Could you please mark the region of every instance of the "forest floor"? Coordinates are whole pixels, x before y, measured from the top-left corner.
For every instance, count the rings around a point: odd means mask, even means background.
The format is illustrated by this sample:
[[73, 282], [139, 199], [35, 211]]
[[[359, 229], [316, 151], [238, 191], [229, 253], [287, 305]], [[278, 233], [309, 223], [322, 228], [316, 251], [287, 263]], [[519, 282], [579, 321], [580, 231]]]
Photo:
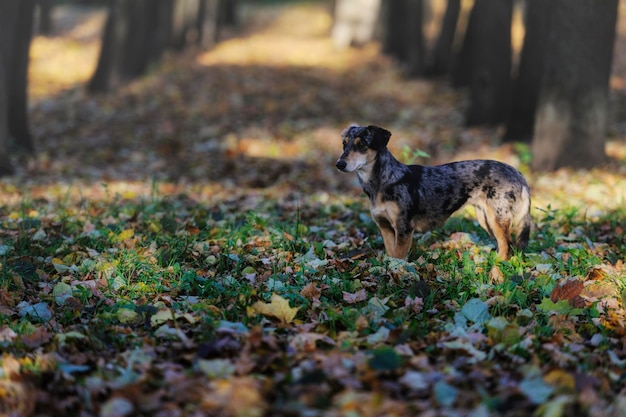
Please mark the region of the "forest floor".
[[[338, 51], [328, 37], [331, 19], [324, 7], [306, 3], [245, 10], [243, 30], [209, 49], [168, 56], [146, 76], [107, 95], [87, 96], [83, 86], [95, 67], [104, 13], [97, 9], [57, 9], [58, 36], [35, 38], [31, 52], [31, 122], [38, 149], [35, 157], [17, 157], [18, 174], [0, 182], [0, 415], [28, 415], [405, 416], [570, 415], [625, 416], [626, 404], [626, 144], [617, 111], [606, 150], [612, 161], [604, 168], [586, 171], [529, 172], [529, 149], [521, 144], [500, 144], [501, 128], [467, 128], [462, 124], [466, 98], [442, 81], [406, 80], [394, 63], [381, 55], [377, 44]], [[380, 125], [392, 131], [391, 149], [402, 161], [434, 164], [469, 158], [493, 158], [515, 165], [527, 176], [532, 189], [534, 226], [528, 250], [503, 263], [494, 256], [493, 243], [465, 209], [438, 231], [416, 235], [408, 263], [387, 258], [356, 177], [337, 172], [334, 165], [341, 151], [340, 131], [351, 122]], [[616, 49], [613, 102], [621, 102], [625, 69], [621, 36]], [[427, 159], [413, 152], [418, 149], [429, 154]]]

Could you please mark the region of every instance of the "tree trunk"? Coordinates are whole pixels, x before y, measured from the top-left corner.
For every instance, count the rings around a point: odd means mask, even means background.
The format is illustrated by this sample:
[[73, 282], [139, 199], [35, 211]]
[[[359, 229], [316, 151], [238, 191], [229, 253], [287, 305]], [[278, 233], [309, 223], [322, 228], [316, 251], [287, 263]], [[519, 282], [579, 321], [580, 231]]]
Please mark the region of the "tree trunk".
[[407, 15], [409, 11], [409, 0], [386, 0], [383, 2], [384, 10], [384, 32], [382, 49], [384, 53], [402, 62], [406, 62], [408, 54], [406, 46], [409, 35], [408, 26], [405, 24]]
[[44, 36], [49, 36], [53, 33], [52, 12], [54, 4], [52, 0], [37, 0], [38, 7], [39, 11], [38, 28], [38, 33]]
[[503, 141], [518, 141], [530, 143], [533, 135], [535, 116], [547, 50], [546, 41], [550, 28], [548, 24], [549, 10], [549, 3], [542, 0], [527, 0], [525, 21], [526, 30], [516, 79], [514, 83], [514, 88], [511, 111]]
[[197, 23], [198, 39], [198, 44], [203, 48], [210, 48], [218, 41], [219, 35], [217, 30], [218, 0], [201, 0], [200, 3]]
[[121, 48], [126, 37], [126, 33], [128, 29], [128, 22], [123, 12], [123, 4], [124, 0], [110, 0], [109, 5], [109, 10], [102, 37], [101, 48], [96, 69], [87, 86], [88, 93], [104, 93], [109, 91], [114, 83], [119, 81], [118, 67], [119, 69], [122, 54]]
[[9, 149], [8, 104], [8, 71], [8, 64], [10, 60], [11, 52], [12, 39], [18, 14], [19, 3], [12, 1], [0, 1], [0, 176], [12, 174], [13, 170], [10, 160]]
[[16, 145], [19, 149], [31, 152], [35, 150], [29, 127], [28, 113], [27, 89], [29, 54], [34, 20], [35, 0], [20, 0], [17, 21], [13, 36], [13, 44], [9, 66], [8, 83], [8, 112], [9, 132], [13, 137]]
[[380, 0], [337, 0], [335, 3], [333, 28], [332, 29], [332, 37], [335, 45], [341, 48], [345, 48], [351, 46], [360, 46], [365, 44], [373, 39], [380, 9]]
[[158, 61], [164, 51], [170, 44], [170, 36], [172, 28], [172, 0], [110, 0], [109, 14], [105, 25], [101, 49], [96, 70], [88, 85], [88, 91], [92, 93], [101, 93], [109, 91], [115, 83], [127, 81], [144, 74], [152, 63]]
[[239, 9], [238, 0], [220, 0], [224, 4], [223, 15], [219, 18], [221, 18], [224, 25], [229, 26], [236, 26], [239, 21], [239, 12], [238, 14]]
[[172, 31], [172, 47], [177, 50], [183, 50], [190, 40], [192, 40], [191, 32], [196, 30], [197, 26], [197, 19], [201, 5], [198, 0], [174, 0]]
[[461, 0], [448, 0], [446, 9], [437, 41], [433, 53], [432, 66], [429, 70], [429, 75], [436, 76], [443, 76], [448, 74], [452, 67], [452, 61], [454, 41], [456, 33], [456, 29], [461, 8]]
[[238, 24], [239, 16], [238, 18], [239, 2], [236, 0], [217, 0], [216, 32], [216, 42], [220, 40], [222, 35], [222, 31], [224, 27], [235, 26]]
[[545, 70], [538, 103], [535, 126], [535, 132], [531, 148], [533, 155], [532, 169], [542, 171], [555, 170], [562, 167], [589, 168], [600, 165], [606, 161], [605, 148], [607, 125], [609, 82], [619, 0], [551, 0], [550, 5], [550, 33], [546, 41]]
[[406, 75], [409, 77], [416, 77], [424, 74], [425, 60], [425, 50], [423, 28], [424, 7], [423, 0], [409, 0], [408, 7], [408, 12], [404, 22], [407, 26], [408, 37], [405, 41], [407, 50], [406, 67]]
[[511, 82], [511, 36], [510, 32], [513, 6], [513, 0], [476, 0], [473, 7], [467, 29], [460, 61], [461, 67], [457, 68], [457, 85], [467, 85], [470, 89], [470, 105], [467, 112], [466, 120], [467, 126], [485, 124], [493, 125], [504, 122], [507, 118], [510, 106]]
[[[3, 45], [0, 43], [0, 176], [8, 175], [13, 173], [13, 169], [10, 161], [9, 148], [9, 136], [8, 132], [7, 107], [6, 81], [5, 68], [5, 62], [3, 49]], [[0, 12], [4, 13], [7, 8], [0, 5]]]

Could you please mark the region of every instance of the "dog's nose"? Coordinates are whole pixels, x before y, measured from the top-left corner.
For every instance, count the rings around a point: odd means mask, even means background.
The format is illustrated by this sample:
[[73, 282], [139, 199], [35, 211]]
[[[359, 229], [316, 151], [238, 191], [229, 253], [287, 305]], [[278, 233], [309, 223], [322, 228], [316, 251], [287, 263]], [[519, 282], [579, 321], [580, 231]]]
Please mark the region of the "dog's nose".
[[337, 169], [338, 169], [342, 171], [347, 167], [347, 163], [345, 160], [341, 159], [339, 159], [336, 164]]

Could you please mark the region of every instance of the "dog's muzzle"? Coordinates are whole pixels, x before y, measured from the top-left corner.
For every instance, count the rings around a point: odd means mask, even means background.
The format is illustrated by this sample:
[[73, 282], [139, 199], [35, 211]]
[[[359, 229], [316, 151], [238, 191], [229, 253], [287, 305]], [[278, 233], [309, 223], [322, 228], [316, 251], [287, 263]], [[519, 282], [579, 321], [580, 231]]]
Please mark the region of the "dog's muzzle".
[[341, 159], [339, 159], [336, 164], [337, 169], [341, 171], [343, 171], [345, 170], [347, 166], [347, 162], [345, 160]]

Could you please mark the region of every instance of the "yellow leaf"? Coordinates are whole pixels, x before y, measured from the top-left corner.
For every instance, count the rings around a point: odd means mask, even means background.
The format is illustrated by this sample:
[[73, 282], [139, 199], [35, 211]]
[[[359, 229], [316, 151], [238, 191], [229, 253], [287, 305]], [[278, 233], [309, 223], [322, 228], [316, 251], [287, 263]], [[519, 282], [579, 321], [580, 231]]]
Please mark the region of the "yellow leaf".
[[160, 325], [170, 320], [174, 320], [174, 315], [173, 315], [171, 310], [167, 308], [163, 308], [151, 316], [150, 320], [152, 328], [153, 327], [157, 327], [155, 326]]
[[28, 217], [34, 218], [39, 216], [39, 212], [35, 210], [30, 210], [28, 213]]
[[9, 214], [9, 218], [12, 220], [18, 220], [20, 218], [20, 214], [17, 212], [12, 212]]
[[117, 237], [117, 239], [121, 242], [131, 238], [134, 236], [134, 229], [124, 229]]
[[569, 391], [575, 391], [575, 380], [573, 376], [569, 373], [559, 369], [555, 369], [544, 376], [544, 380], [547, 384], [558, 387], [562, 388]]
[[259, 301], [254, 304], [251, 310], [256, 313], [276, 318], [285, 323], [291, 323], [298, 311], [300, 307], [291, 308], [288, 301], [279, 295], [273, 293], [270, 304]]

